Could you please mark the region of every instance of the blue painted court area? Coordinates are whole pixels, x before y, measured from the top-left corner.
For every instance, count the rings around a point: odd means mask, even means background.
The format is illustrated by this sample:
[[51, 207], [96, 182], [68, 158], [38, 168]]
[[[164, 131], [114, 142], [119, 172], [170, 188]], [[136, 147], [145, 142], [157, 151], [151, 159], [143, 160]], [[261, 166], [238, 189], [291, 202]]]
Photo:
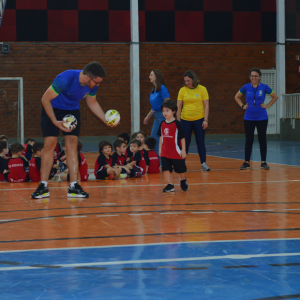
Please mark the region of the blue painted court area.
[[104, 247], [33, 251], [5, 252], [0, 252], [0, 286], [1, 300], [24, 299], [22, 300], [43, 299], [216, 299], [240, 299], [244, 300], [259, 299], [298, 299], [300, 295], [300, 239], [295, 239], [286, 240], [265, 240], [214, 242], [200, 242]]
[[[300, 166], [300, 141], [290, 141], [272, 140], [268, 140], [267, 147], [268, 147], [267, 154], [267, 162], [272, 163], [284, 164], [291, 165]], [[226, 140], [212, 141], [210, 140], [206, 142], [207, 155], [218, 156], [227, 158], [231, 158], [244, 160], [244, 154], [245, 140]], [[254, 142], [251, 160], [256, 161], [261, 161], [259, 146], [257, 139]], [[198, 153], [197, 150], [196, 143], [192, 142], [190, 149], [190, 153]]]

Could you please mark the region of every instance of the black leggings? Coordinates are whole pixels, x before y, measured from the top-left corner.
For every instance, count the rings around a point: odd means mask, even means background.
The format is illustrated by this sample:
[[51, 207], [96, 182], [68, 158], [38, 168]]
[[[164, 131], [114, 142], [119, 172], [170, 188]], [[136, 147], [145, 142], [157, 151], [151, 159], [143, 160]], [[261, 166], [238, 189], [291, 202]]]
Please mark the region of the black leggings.
[[257, 128], [259, 144], [260, 144], [261, 161], [266, 161], [267, 147], [266, 133], [267, 131], [268, 119], [264, 120], [258, 121], [247, 120], [244, 120], [244, 125], [246, 138], [245, 149], [245, 161], [250, 161], [254, 139], [254, 135], [255, 127]]

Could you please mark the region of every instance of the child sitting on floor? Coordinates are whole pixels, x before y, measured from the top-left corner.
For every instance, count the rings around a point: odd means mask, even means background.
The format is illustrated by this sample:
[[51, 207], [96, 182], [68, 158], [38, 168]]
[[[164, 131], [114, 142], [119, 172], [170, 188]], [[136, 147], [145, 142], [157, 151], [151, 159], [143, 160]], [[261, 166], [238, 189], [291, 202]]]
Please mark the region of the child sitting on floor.
[[104, 180], [107, 179], [113, 179], [126, 178], [128, 174], [121, 174], [120, 170], [112, 167], [113, 165], [112, 157], [110, 154], [112, 151], [112, 146], [110, 142], [106, 140], [99, 142], [99, 152], [100, 154], [96, 160], [94, 170], [95, 178]]
[[27, 159], [23, 156], [22, 157], [22, 152], [25, 148], [19, 143], [14, 143], [11, 145], [11, 149], [12, 157], [8, 159], [6, 163], [7, 163], [8, 170], [9, 172], [4, 174], [5, 180], [9, 182], [19, 183], [24, 182], [30, 181], [29, 174], [25, 171], [27, 170], [24, 169], [29, 167], [29, 163]]
[[154, 150], [154, 148], [156, 144], [156, 139], [152, 137], [149, 137], [145, 139], [145, 146], [144, 157], [146, 164], [146, 173], [150, 174], [153, 173], [160, 173], [159, 164], [159, 158], [157, 154]]
[[[77, 180], [80, 181], [87, 181], [89, 177], [88, 169], [88, 165], [85, 158], [81, 152], [80, 154], [80, 152], [82, 148], [82, 143], [79, 139], [78, 142], [77, 148], [78, 154], [78, 171]], [[64, 181], [70, 181], [70, 177], [68, 171], [66, 172], [60, 176], [60, 179]]]
[[[35, 142], [33, 146], [33, 156], [30, 161], [29, 164], [29, 176], [31, 181], [34, 182], [40, 182], [41, 180], [40, 172], [41, 168], [41, 161], [42, 151], [44, 147], [44, 144], [41, 142]], [[56, 173], [58, 169], [58, 165], [54, 165], [50, 172], [49, 179], [53, 178]]]
[[1, 141], [0, 142], [0, 181], [5, 181], [4, 175], [3, 174], [8, 172], [6, 162], [5, 157], [9, 150], [8, 149], [8, 145], [7, 141], [3, 140]]

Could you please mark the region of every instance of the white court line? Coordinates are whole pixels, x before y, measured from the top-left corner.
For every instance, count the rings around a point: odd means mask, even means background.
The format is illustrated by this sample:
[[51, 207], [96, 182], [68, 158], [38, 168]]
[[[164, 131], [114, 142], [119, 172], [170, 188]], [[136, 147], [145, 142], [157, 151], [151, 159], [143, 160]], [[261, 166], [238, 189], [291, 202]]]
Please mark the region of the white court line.
[[[266, 181], [260, 180], [262, 181], [258, 181], [232, 182], [210, 183], [204, 182], [206, 183], [189, 183], [189, 186], [206, 185], [221, 185], [240, 184], [252, 184], [273, 183], [285, 183], [292, 182], [290, 183], [296, 182], [300, 182], [300, 180], [293, 180], [273, 181]], [[152, 184], [148, 184], [146, 185], [125, 185], [105, 186], [85, 186], [84, 188], [88, 189], [89, 188], [123, 188], [142, 187], [158, 187], [165, 186], [165, 184], [158, 184], [154, 185]], [[22, 188], [18, 189], [0, 189], [0, 193], [2, 191], [11, 191], [32, 190], [36, 190], [36, 188]], [[66, 189], [69, 187], [60, 187], [52, 186], [49, 188], [54, 189]], [[181, 184], [174, 184], [175, 186], [179, 186]]]
[[95, 217], [106, 217], [119, 216], [119, 214], [116, 214], [112, 215], [98, 215]]
[[[80, 263], [68, 264], [56, 264], [52, 266], [58, 266], [64, 268], [86, 267], [89, 266], [122, 265], [127, 264], [136, 264], [155, 263], [178, 262], [194, 261], [217, 260], [224, 259], [229, 260], [227, 259], [239, 260], [255, 258], [281, 257], [285, 257], [300, 256], [300, 253], [277, 253], [273, 254], [248, 254], [246, 255], [242, 254], [230, 255], [216, 256], [194, 257], [182, 258], [160, 259], [156, 259], [134, 260], [118, 261], [102, 262]], [[23, 266], [25, 267], [8, 267], [0, 268], [0, 271], [13, 271], [29, 269], [37, 269], [37, 267]], [[43, 269], [42, 267], [38, 269]]]
[[0, 220], [0, 222], [10, 221], [14, 221], [19, 219], [7, 219], [5, 220]]
[[133, 213], [131, 214], [127, 214], [133, 216], [147, 215], [153, 215], [150, 213], [135, 213], [137, 214]]
[[300, 210], [300, 209], [284, 209], [282, 210], [295, 211]]
[[63, 218], [84, 218], [88, 216], [86, 216], [66, 216]]
[[99, 203], [102, 205], [116, 205], [116, 203]]
[[20, 250], [8, 250], [0, 251], [0, 253], [4, 253], [25, 252], [29, 252], [48, 251], [69, 250], [73, 250], [96, 249], [109, 248], [132, 247], [142, 247], [162, 245], [169, 245], [192, 244], [196, 244], [219, 243], [231, 243], [244, 242], [248, 242], [281, 241], [296, 241], [300, 240], [300, 238], [275, 238], [271, 239], [253, 239], [231, 240], [219, 240], [213, 241], [209, 240], [203, 241], [199, 241], [177, 242], [165, 242], [159, 243], [137, 244], [129, 244], [121, 245], [99, 246], [76, 247], [53, 248], [36, 249]]

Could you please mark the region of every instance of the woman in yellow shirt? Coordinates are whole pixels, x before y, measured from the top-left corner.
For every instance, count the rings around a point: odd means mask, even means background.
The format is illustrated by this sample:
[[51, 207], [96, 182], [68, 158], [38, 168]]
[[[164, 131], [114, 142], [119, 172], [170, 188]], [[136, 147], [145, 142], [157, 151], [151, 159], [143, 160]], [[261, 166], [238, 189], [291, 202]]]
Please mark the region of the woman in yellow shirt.
[[186, 136], [186, 153], [188, 153], [191, 140], [191, 135], [194, 130], [199, 155], [201, 162], [201, 171], [211, 171], [206, 162], [205, 131], [208, 126], [209, 106], [209, 98], [207, 90], [205, 87], [199, 84], [199, 80], [195, 72], [189, 70], [184, 73], [184, 85], [179, 91], [177, 104], [178, 108], [177, 114], [177, 118], [181, 123]]

